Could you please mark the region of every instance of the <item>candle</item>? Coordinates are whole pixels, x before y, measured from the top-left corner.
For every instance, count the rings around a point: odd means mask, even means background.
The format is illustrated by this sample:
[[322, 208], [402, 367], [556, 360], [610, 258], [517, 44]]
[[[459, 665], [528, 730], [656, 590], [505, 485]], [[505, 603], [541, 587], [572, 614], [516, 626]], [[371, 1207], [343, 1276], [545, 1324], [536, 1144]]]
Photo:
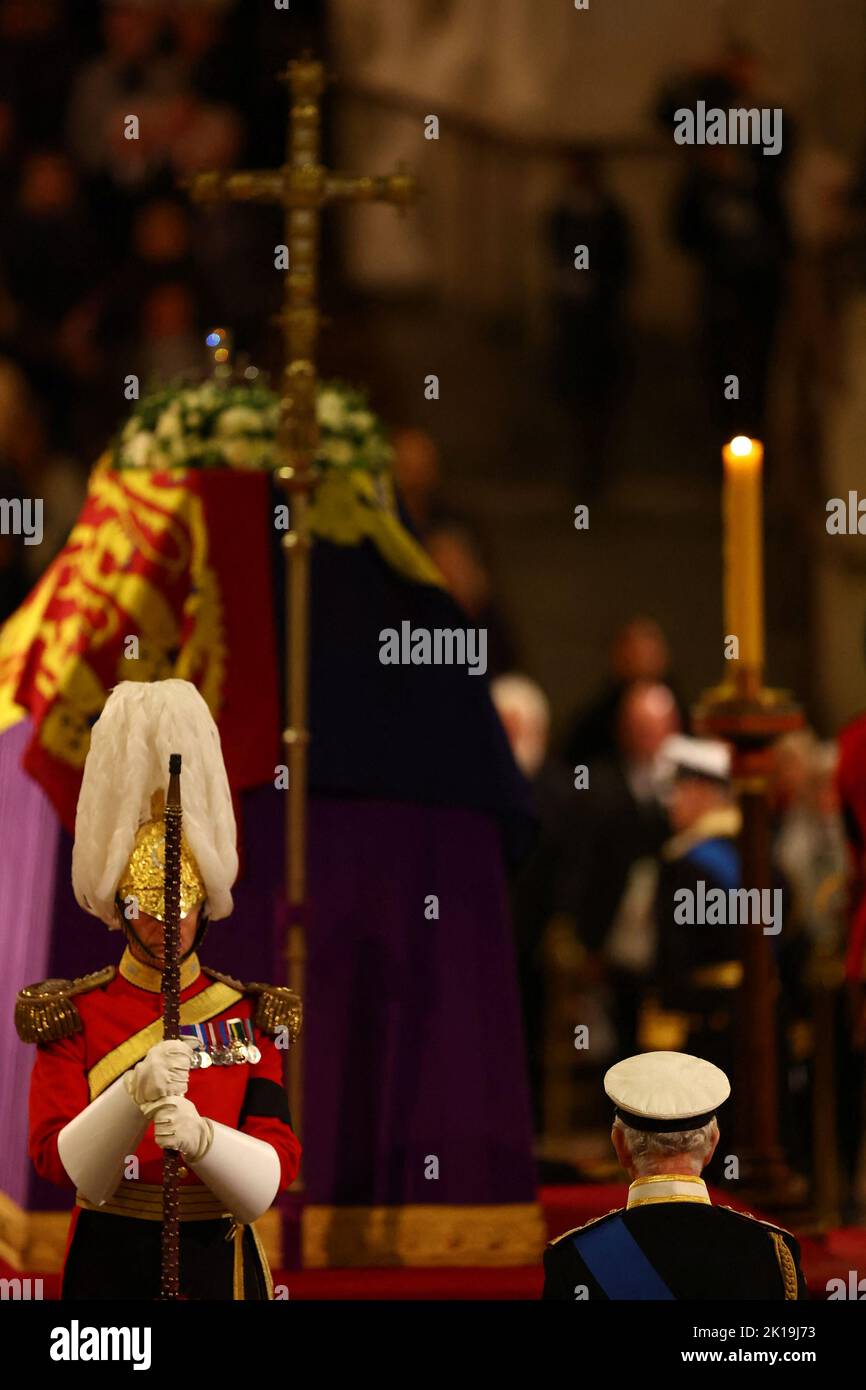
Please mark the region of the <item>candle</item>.
[[736, 635], [739, 645], [739, 669], [748, 668], [761, 671], [764, 655], [762, 489], [763, 446], [759, 441], [738, 435], [723, 447], [724, 477], [724, 610], [725, 638]]

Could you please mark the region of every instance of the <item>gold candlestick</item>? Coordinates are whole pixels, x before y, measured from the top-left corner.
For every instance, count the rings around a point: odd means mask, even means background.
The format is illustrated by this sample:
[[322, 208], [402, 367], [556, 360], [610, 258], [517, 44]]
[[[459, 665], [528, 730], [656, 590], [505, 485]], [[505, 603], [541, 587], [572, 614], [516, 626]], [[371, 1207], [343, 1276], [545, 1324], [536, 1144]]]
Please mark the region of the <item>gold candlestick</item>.
[[[803, 726], [803, 714], [787, 692], [764, 687], [764, 588], [762, 526], [762, 444], [740, 435], [724, 447], [724, 635], [738, 637], [739, 649], [732, 676], [703, 694], [691, 715], [695, 733], [728, 741], [733, 747], [732, 780], [743, 820], [740, 837], [741, 883], [745, 889], [771, 889], [773, 877], [770, 802], [771, 751], [776, 738]], [[751, 1200], [776, 1207], [790, 1203], [796, 1186], [784, 1160], [779, 1134], [777, 1009], [780, 986], [770, 938], [764, 935], [761, 923], [743, 923], [738, 930], [738, 948], [743, 970], [737, 997], [737, 1048], [736, 1059], [737, 1151], [741, 1161], [741, 1192]]]

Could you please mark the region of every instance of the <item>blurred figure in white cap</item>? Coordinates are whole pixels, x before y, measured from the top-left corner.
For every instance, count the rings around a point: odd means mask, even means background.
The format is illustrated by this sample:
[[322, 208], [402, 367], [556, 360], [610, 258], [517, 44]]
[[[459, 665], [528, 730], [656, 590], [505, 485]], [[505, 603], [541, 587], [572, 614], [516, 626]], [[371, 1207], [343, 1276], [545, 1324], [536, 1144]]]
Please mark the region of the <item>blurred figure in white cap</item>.
[[741, 820], [730, 785], [730, 751], [725, 743], [678, 734], [665, 741], [660, 756], [668, 783], [667, 807], [674, 836], [663, 846], [655, 902], [657, 946], [656, 983], [663, 1008], [689, 1015], [689, 1030], [676, 1040], [676, 1045], [700, 1052], [723, 1066], [731, 1065], [731, 1008], [741, 974], [736, 926], [679, 922], [676, 909], [684, 891], [699, 896], [720, 888], [725, 892], [743, 886], [738, 842]]

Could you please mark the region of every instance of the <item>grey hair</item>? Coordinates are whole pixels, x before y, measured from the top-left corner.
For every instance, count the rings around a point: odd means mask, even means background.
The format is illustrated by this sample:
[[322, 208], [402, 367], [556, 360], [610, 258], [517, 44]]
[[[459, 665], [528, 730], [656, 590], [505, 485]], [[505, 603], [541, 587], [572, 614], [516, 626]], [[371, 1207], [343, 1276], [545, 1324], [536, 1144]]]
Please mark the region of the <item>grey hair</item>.
[[687, 1154], [705, 1152], [713, 1141], [717, 1126], [715, 1116], [700, 1128], [673, 1132], [652, 1132], [633, 1129], [617, 1117], [614, 1123], [622, 1132], [632, 1158], [636, 1167], [645, 1161], [654, 1162], [658, 1160]]

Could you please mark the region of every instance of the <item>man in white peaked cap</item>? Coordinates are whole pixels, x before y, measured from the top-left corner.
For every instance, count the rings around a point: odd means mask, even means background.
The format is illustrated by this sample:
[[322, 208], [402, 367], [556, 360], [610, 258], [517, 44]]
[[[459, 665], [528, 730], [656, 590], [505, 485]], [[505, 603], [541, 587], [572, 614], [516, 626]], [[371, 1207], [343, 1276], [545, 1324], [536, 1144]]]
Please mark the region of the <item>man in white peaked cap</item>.
[[731, 1093], [728, 1078], [717, 1066], [689, 1054], [659, 1051], [629, 1057], [607, 1070], [604, 1087], [615, 1108], [611, 1137], [620, 1164], [631, 1177], [627, 1205], [555, 1238], [545, 1251], [545, 1300], [799, 1300], [807, 1297], [796, 1238], [778, 1226], [712, 1203], [701, 1173], [719, 1144], [718, 1110]]

